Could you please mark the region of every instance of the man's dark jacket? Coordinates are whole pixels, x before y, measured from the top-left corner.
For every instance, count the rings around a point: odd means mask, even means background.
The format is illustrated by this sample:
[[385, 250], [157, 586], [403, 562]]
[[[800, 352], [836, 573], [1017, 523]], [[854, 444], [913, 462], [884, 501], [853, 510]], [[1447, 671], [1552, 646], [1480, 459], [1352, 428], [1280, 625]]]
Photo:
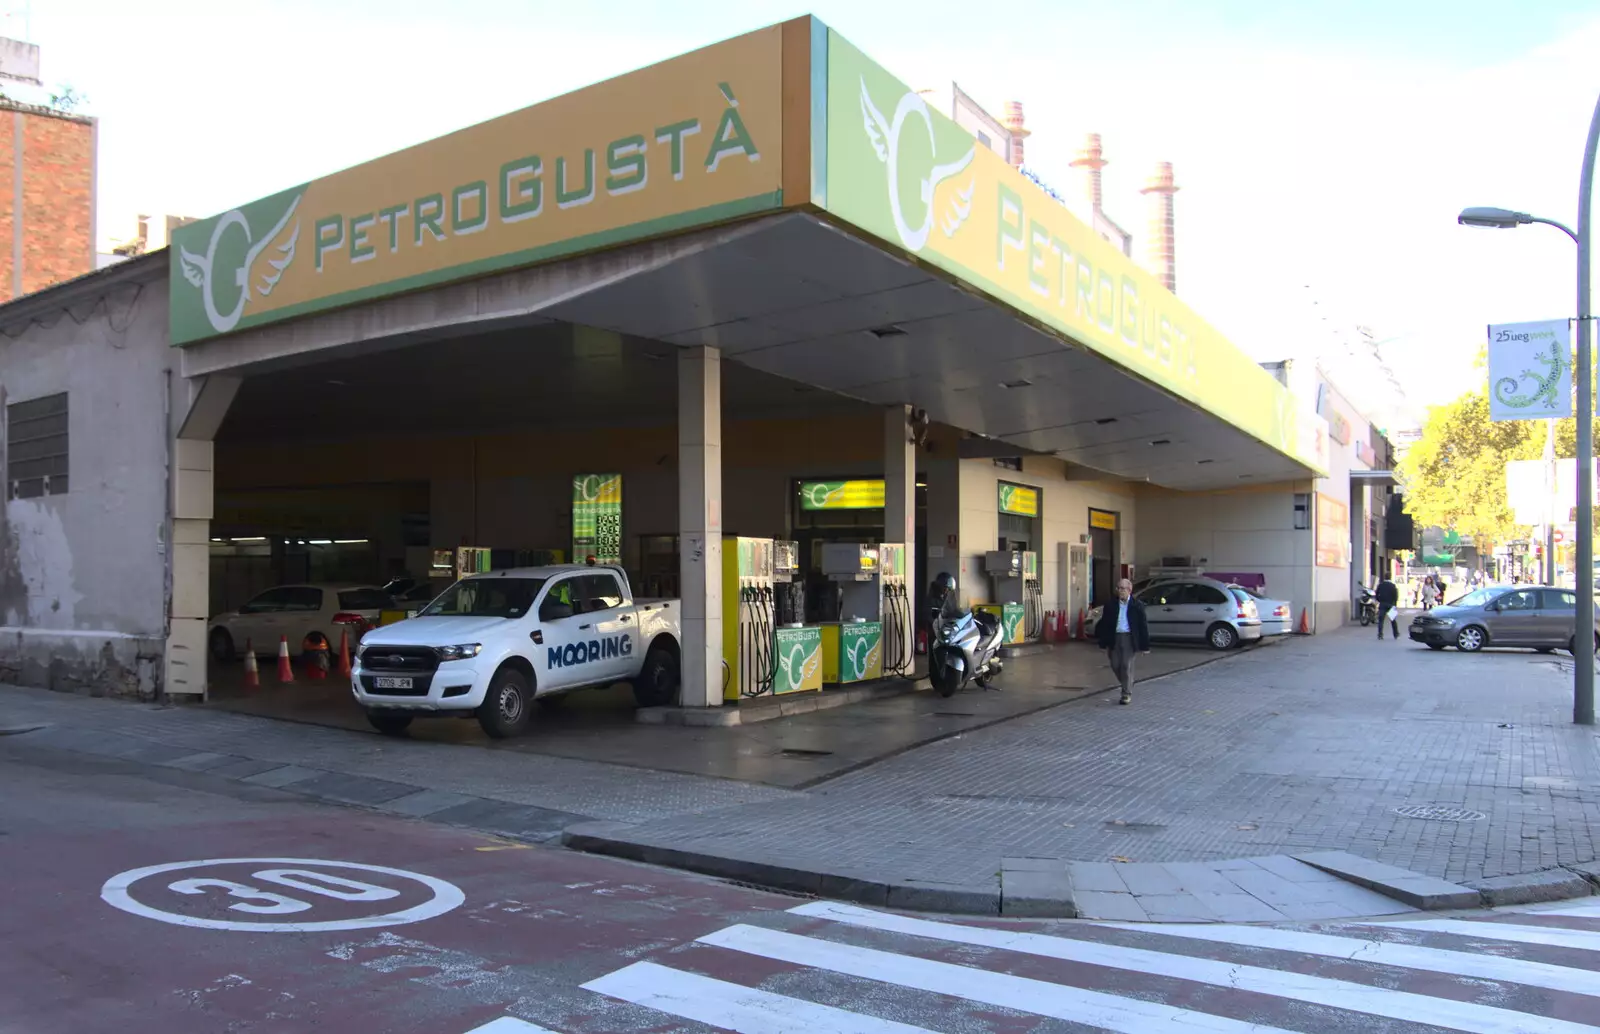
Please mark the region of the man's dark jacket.
[[[1145, 605], [1137, 599], [1129, 599], [1128, 604], [1128, 625], [1133, 638], [1135, 649], [1142, 652], [1150, 649], [1150, 639]], [[1113, 599], [1105, 605], [1095, 630], [1096, 639], [1100, 648], [1109, 649], [1114, 647], [1121, 600]]]
[[1399, 601], [1399, 593], [1397, 585], [1388, 578], [1384, 578], [1378, 584], [1375, 591], [1376, 602], [1381, 606], [1393, 608], [1397, 606]]

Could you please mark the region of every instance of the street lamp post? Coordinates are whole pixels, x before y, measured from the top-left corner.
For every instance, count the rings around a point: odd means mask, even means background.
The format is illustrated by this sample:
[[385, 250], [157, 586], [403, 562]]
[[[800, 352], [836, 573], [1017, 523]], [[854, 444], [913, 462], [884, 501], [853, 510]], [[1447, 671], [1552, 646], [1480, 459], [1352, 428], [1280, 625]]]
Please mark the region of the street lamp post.
[[1576, 231], [1556, 221], [1504, 209], [1490, 208], [1467, 208], [1457, 218], [1462, 225], [1501, 228], [1537, 223], [1553, 226], [1565, 232], [1577, 244], [1577, 428], [1576, 596], [1578, 624], [1587, 628], [1575, 629], [1575, 656], [1573, 721], [1583, 725], [1595, 725], [1594, 672], [1595, 646], [1593, 627], [1594, 568], [1593, 563], [1593, 379], [1591, 338], [1592, 322], [1590, 285], [1592, 198], [1597, 149], [1600, 145], [1600, 101], [1597, 101], [1588, 132], [1580, 178]]

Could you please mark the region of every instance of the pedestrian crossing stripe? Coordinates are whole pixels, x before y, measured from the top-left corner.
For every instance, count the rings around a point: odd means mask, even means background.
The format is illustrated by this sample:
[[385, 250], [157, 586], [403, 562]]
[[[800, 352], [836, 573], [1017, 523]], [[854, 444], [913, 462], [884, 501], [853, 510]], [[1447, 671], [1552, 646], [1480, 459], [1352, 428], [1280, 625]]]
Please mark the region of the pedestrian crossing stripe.
[[783, 1034], [803, 1030], [827, 1031], [831, 1034], [933, 1034], [925, 1028], [885, 1020], [641, 961], [584, 985], [584, 989], [722, 1029], [738, 1031], [742, 1034]]
[[1585, 932], [1556, 927], [1508, 924], [1490, 921], [1442, 920], [1386, 922], [1362, 924], [1376, 927], [1418, 930], [1424, 932], [1445, 933], [1480, 940], [1498, 940], [1545, 946], [1600, 952], [1600, 932]]
[[[739, 923], [698, 938], [695, 945], [765, 959], [806, 972], [830, 973], [911, 993], [896, 1014], [914, 1020], [929, 1014], [926, 994], [1126, 1034], [1175, 1029], [1191, 1034], [1280, 1034], [1321, 1028], [1297, 1004], [1337, 1011], [1339, 1030], [1388, 1019], [1385, 1030], [1452, 1030], [1485, 1034], [1600, 1034], [1600, 1028], [1562, 1016], [1600, 1020], [1600, 965], [1579, 967], [1520, 957], [1549, 947], [1600, 952], [1600, 929], [1584, 925], [1600, 916], [1600, 905], [1519, 915], [1563, 917], [1577, 925], [1536, 927], [1489, 918], [1352, 923], [1318, 931], [1218, 924], [1085, 923], [1068, 928], [1086, 934], [1105, 929], [1140, 938], [1146, 947], [1004, 927], [941, 922], [831, 902], [809, 902], [787, 911], [798, 918], [825, 921], [804, 934]], [[683, 969], [646, 959], [583, 984], [587, 991], [711, 1028], [747, 1034], [823, 1031], [829, 1034], [933, 1034], [926, 1027], [783, 994], [712, 975], [730, 956], [690, 953]], [[1205, 995], [1153, 985], [1129, 991], [1126, 979], [1046, 972], [1047, 979], [1010, 972], [1003, 956], [962, 964], [922, 956], [938, 945], [951, 945], [1130, 973], [1215, 989]], [[1294, 971], [1305, 957], [1346, 961], [1370, 968], [1372, 984]], [[557, 1034], [530, 1022], [505, 1016], [468, 1034]], [[1407, 991], [1419, 972], [1458, 982], [1462, 998]], [[1245, 964], [1198, 955], [1209, 944], [1274, 953]], [[1463, 951], [1449, 937], [1526, 945]], [[851, 927], [893, 951], [829, 937]], [[1555, 1016], [1513, 1010], [1507, 1002], [1533, 1002]], [[1410, 940], [1383, 940], [1379, 930], [1404, 931]], [[1538, 988], [1542, 997], [1517, 990]], [[1237, 991], [1243, 998], [1217, 998]]]
[[[1138, 948], [1024, 932], [954, 925], [877, 912], [848, 905], [819, 902], [789, 910], [794, 913], [868, 928], [972, 945], [1225, 987], [1416, 1023], [1427, 1023], [1480, 1034], [1497, 1034], [1521, 1029], [1524, 1015], [1502, 1008], [1440, 998], [1349, 981]], [[1547, 1019], [1540, 1028], [1547, 1034], [1580, 1034], [1597, 1030], [1592, 1026]]]
[[1415, 970], [1508, 982], [1600, 998], [1600, 976], [1586, 971], [1546, 963], [1409, 944], [1265, 927], [1212, 926], [1200, 924], [1164, 925], [1120, 924], [1101, 924], [1141, 933], [1259, 948]]
[[1121, 1034], [1146, 1034], [1159, 1025], [1174, 1025], [1176, 1029], [1211, 1034], [1273, 1034], [1278, 1028], [1046, 981], [801, 936], [740, 924], [698, 939], [703, 943], [796, 964], [985, 1004], [1098, 1027]]

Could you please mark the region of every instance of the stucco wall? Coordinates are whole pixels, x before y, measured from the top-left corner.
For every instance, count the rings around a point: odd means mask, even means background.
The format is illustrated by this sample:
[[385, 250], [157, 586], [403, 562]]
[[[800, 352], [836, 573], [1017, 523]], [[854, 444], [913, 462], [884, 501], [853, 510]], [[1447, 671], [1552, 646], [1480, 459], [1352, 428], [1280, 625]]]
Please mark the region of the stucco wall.
[[1310, 490], [1310, 482], [1266, 485], [1237, 490], [1183, 494], [1145, 485], [1139, 489], [1140, 535], [1136, 562], [1141, 576], [1164, 556], [1185, 555], [1207, 570], [1223, 573], [1261, 573], [1266, 579], [1266, 595], [1291, 601], [1296, 624], [1303, 609], [1313, 606], [1313, 531], [1295, 529], [1294, 495]]
[[99, 296], [68, 300], [71, 309], [31, 324], [16, 337], [0, 336], [0, 390], [6, 404], [68, 392], [69, 492], [37, 498], [5, 500], [0, 534], [0, 681], [151, 697], [159, 688], [166, 619], [167, 467], [172, 390], [163, 283], [138, 289], [124, 283]]

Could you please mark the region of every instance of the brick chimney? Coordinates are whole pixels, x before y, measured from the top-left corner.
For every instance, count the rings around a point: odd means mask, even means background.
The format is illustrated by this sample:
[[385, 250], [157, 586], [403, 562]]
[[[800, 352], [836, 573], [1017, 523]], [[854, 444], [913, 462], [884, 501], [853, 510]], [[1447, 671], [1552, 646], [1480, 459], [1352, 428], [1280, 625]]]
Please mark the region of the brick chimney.
[[1146, 265], [1168, 290], [1175, 292], [1175, 261], [1174, 194], [1179, 188], [1174, 181], [1173, 165], [1169, 162], [1159, 162], [1154, 173], [1141, 191], [1149, 198], [1149, 218]]
[[1085, 170], [1085, 183], [1087, 196], [1093, 212], [1097, 213], [1103, 210], [1103, 198], [1101, 170], [1108, 162], [1104, 159], [1100, 133], [1088, 133], [1084, 147], [1070, 164], [1073, 168], [1081, 168]]
[[1010, 101], [1005, 103], [1005, 115], [1003, 122], [1010, 135], [1010, 152], [1007, 160], [1012, 166], [1020, 168], [1024, 163], [1024, 139], [1031, 134], [1025, 127], [1022, 102]]

